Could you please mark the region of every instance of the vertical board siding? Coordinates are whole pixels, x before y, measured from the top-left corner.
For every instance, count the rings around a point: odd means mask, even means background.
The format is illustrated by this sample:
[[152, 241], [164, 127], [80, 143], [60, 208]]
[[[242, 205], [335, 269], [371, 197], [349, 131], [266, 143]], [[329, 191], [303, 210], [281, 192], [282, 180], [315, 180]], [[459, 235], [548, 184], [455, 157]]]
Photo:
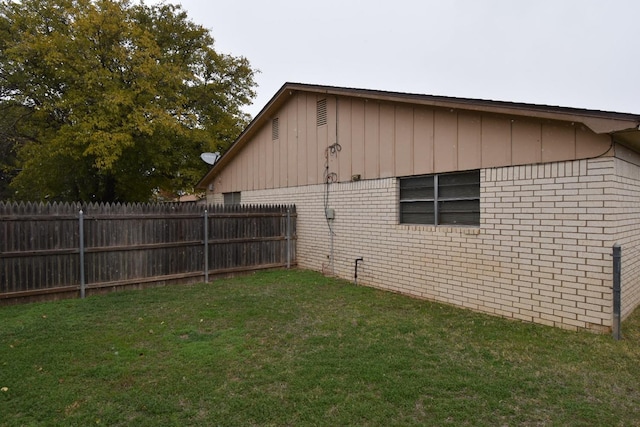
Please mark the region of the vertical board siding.
[[434, 164], [434, 114], [433, 110], [423, 108], [415, 110], [414, 119], [414, 129], [413, 172], [416, 175], [433, 173], [435, 169]]
[[[0, 202], [0, 302], [13, 298], [77, 290], [81, 284], [79, 259], [80, 253], [79, 211], [83, 211], [85, 275], [85, 285], [88, 289], [168, 281], [202, 280], [204, 276], [204, 212], [206, 208], [208, 217], [209, 275], [287, 265], [287, 217], [292, 219], [291, 229], [295, 230], [295, 206], [214, 206], [159, 204], [93, 204], [82, 206], [78, 204], [13, 204]], [[291, 264], [295, 263], [295, 234], [294, 230], [289, 237]]]
[[404, 176], [413, 175], [414, 139], [414, 109], [404, 106], [399, 106], [396, 112], [395, 139], [394, 145], [395, 171], [395, 176]]
[[480, 114], [464, 113], [458, 114], [458, 165], [457, 169], [464, 170], [479, 169], [482, 163], [481, 140], [481, 132], [482, 120]]
[[[351, 145], [351, 173], [361, 175], [361, 178], [366, 178], [365, 157], [364, 151], [365, 149], [365, 103], [361, 100], [352, 100], [351, 103], [349, 122], [351, 125], [351, 137], [348, 144]], [[342, 143], [346, 144], [347, 140]]]
[[379, 177], [385, 178], [394, 176], [395, 163], [394, 148], [396, 143], [395, 139], [396, 117], [394, 104], [380, 104], [379, 129], [379, 153], [378, 157], [379, 161]]
[[482, 159], [482, 167], [496, 167], [512, 164], [512, 141], [511, 121], [499, 116], [486, 115], [482, 118], [481, 135], [482, 151], [481, 155]]
[[575, 158], [576, 149], [575, 132], [575, 127], [564, 123], [545, 123], [542, 127], [542, 162], [548, 162], [571, 159]]
[[297, 176], [298, 185], [306, 185], [308, 181], [307, 170], [307, 153], [308, 147], [304, 142], [306, 141], [308, 132], [307, 118], [307, 103], [305, 98], [299, 95], [296, 98], [297, 116], [298, 120], [296, 124], [296, 130], [298, 138], [296, 142], [297, 146], [297, 157], [296, 164], [294, 168], [294, 172]]
[[364, 112], [364, 149], [361, 155], [364, 157], [365, 166], [364, 175], [365, 179], [375, 179], [379, 178], [380, 174], [379, 145], [380, 141], [380, 105], [376, 102], [366, 102]]
[[542, 146], [541, 144], [542, 138], [541, 134], [542, 128], [539, 124], [520, 120], [514, 120], [512, 124], [512, 135], [513, 139], [512, 148], [512, 160], [514, 164], [518, 165], [534, 163], [542, 163]]
[[[317, 175], [313, 181], [314, 183], [325, 182], [325, 164], [328, 159], [327, 154], [327, 149], [330, 144], [328, 139], [330, 134], [329, 127], [329, 123], [320, 126], [316, 126], [315, 117], [312, 124], [315, 126], [315, 140], [316, 154], [315, 158]], [[327, 118], [332, 117], [330, 116], [336, 112], [331, 111], [332, 105], [327, 101]], [[315, 116], [317, 101], [321, 98], [311, 97], [313, 105], [314, 116]]]
[[[353, 174], [352, 169], [352, 159], [354, 154], [353, 149], [353, 142], [351, 136], [352, 131], [351, 114], [351, 101], [348, 99], [339, 99], [337, 102], [338, 114], [339, 120], [337, 124], [338, 128], [338, 136], [337, 141], [341, 146], [341, 152], [338, 158], [338, 170], [339, 168], [338, 181], [342, 182], [350, 180]], [[362, 170], [360, 168], [355, 174], [362, 174]]]
[[[605, 154], [611, 145], [611, 136], [596, 134], [580, 123], [564, 122], [463, 110], [322, 94], [298, 93], [272, 114], [280, 120], [280, 138], [274, 142], [271, 137], [271, 119], [250, 139], [234, 161], [220, 171], [215, 179], [223, 184], [216, 188], [216, 192], [259, 190], [320, 184], [324, 182], [325, 149], [336, 142], [340, 143], [342, 154], [336, 158], [328, 158], [331, 172], [336, 173], [338, 182], [349, 182], [354, 174], [363, 179], [375, 179], [518, 165], [583, 159]], [[316, 118], [317, 102], [323, 99], [327, 101], [327, 122], [318, 126]], [[259, 154], [267, 159], [258, 161], [255, 156]], [[248, 154], [254, 162], [246, 160]]]
[[307, 175], [307, 184], [320, 182], [322, 180], [318, 181], [318, 173], [322, 174], [320, 162], [321, 157], [318, 157], [318, 143], [317, 136], [316, 113], [316, 105], [317, 101], [315, 96], [306, 95], [304, 99], [306, 106], [306, 139], [307, 161], [306, 165]]
[[265, 129], [262, 129], [258, 134], [258, 144], [265, 146], [265, 158], [264, 162], [265, 167], [263, 170], [266, 175], [266, 188], [275, 188], [275, 182], [274, 171], [276, 170], [274, 164], [274, 145], [272, 141], [267, 137]]
[[457, 170], [457, 148], [458, 136], [457, 121], [458, 117], [456, 112], [436, 110], [434, 116], [435, 120], [434, 127], [434, 160], [435, 172], [447, 172]]

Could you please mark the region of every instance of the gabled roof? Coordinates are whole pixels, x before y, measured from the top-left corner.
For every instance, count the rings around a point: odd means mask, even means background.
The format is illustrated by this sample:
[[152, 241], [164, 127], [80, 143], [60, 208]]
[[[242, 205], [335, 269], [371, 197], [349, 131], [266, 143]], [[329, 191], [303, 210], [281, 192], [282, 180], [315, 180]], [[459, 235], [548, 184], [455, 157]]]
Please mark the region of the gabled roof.
[[459, 110], [480, 112], [579, 123], [583, 124], [597, 134], [610, 134], [619, 142], [640, 153], [640, 115], [634, 114], [584, 109], [521, 103], [440, 96], [351, 88], [295, 83], [284, 84], [239, 136], [231, 146], [196, 186], [203, 189], [219, 171], [226, 166], [259, 129], [271, 120], [281, 107], [297, 92], [313, 93], [373, 100]]

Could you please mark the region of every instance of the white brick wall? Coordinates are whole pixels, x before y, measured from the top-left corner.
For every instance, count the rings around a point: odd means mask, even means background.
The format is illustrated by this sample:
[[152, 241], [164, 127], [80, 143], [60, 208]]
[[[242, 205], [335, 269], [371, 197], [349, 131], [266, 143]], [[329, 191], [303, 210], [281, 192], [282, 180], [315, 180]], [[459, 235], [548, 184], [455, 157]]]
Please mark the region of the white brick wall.
[[[329, 185], [329, 204], [336, 212], [331, 235], [324, 214], [325, 185], [242, 192], [242, 203], [296, 203], [298, 213], [298, 265], [353, 280], [355, 258], [363, 256], [358, 275], [359, 283], [460, 306], [497, 315], [572, 329], [583, 328], [606, 332], [612, 323], [611, 291], [612, 263], [611, 255], [613, 242], [622, 240], [623, 245], [637, 251], [640, 238], [640, 226], [637, 220], [640, 183], [639, 168], [611, 158], [487, 169], [481, 171], [481, 227], [441, 227], [398, 224], [398, 182], [394, 178]], [[638, 263], [630, 264], [625, 257], [624, 266], [633, 265], [636, 270], [625, 272], [625, 314], [639, 303]], [[623, 211], [618, 211], [620, 197], [630, 197]], [[331, 243], [333, 239], [333, 266], [331, 262]]]
[[616, 225], [614, 233], [615, 241], [622, 246], [622, 319], [628, 316], [640, 303], [640, 166], [639, 168], [640, 158], [634, 158], [635, 162], [620, 159], [616, 159], [615, 168], [615, 194], [617, 198], [617, 203], [609, 203], [606, 215], [607, 219], [614, 221]]
[[614, 161], [611, 157], [602, 159], [491, 169], [485, 171], [482, 188], [488, 203], [481, 203], [483, 244], [488, 248], [502, 248], [494, 260], [510, 270], [509, 285], [518, 288], [508, 296], [518, 298], [518, 302], [501, 309], [514, 317], [556, 326], [586, 328], [602, 330], [611, 325], [611, 240], [608, 227], [604, 226], [604, 207], [611, 194], [605, 189], [610, 188], [614, 169]]

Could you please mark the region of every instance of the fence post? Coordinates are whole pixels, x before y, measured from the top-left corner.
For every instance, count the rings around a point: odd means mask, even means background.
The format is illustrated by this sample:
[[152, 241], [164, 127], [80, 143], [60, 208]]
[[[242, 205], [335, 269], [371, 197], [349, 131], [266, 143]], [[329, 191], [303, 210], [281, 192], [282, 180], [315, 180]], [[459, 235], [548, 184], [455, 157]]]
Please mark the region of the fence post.
[[613, 323], [612, 330], [614, 339], [620, 340], [621, 336], [621, 262], [621, 245], [616, 243], [613, 247]]
[[287, 228], [286, 232], [287, 250], [287, 269], [290, 269], [291, 263], [291, 207], [287, 207]]
[[208, 245], [209, 241], [208, 234], [208, 212], [205, 208], [204, 213], [204, 267], [205, 283], [209, 283], [209, 272], [208, 251]]
[[79, 212], [79, 251], [80, 273], [80, 297], [84, 299], [85, 297], [85, 272], [84, 257], [85, 253], [84, 242], [84, 215], [82, 209]]

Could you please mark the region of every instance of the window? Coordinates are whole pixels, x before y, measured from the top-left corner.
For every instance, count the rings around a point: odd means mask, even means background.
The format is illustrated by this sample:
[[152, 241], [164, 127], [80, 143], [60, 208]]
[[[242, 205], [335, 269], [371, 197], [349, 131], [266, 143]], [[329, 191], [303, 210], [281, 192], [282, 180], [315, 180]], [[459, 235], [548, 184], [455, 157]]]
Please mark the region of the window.
[[410, 224], [455, 225], [465, 225], [480, 226], [480, 170], [473, 171], [413, 177], [400, 179], [400, 222]]
[[241, 192], [230, 192], [228, 193], [223, 193], [224, 201], [224, 205], [239, 205], [241, 202]]

